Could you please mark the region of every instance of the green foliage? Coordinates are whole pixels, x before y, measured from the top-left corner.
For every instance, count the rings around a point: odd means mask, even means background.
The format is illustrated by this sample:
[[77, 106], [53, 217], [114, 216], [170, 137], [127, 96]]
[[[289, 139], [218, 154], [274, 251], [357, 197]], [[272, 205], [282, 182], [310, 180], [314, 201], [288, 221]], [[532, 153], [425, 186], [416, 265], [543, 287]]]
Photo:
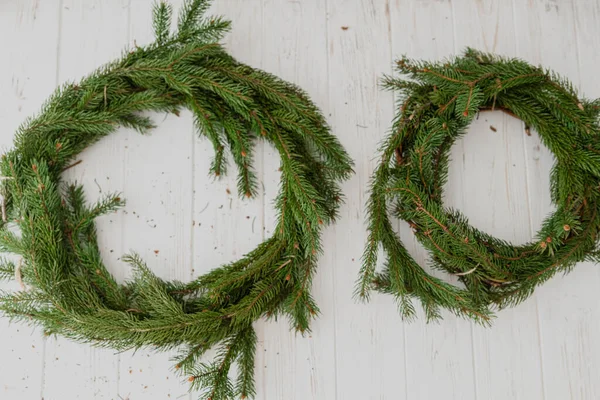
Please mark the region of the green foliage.
[[[410, 318], [415, 314], [410, 297], [420, 301], [429, 319], [439, 319], [441, 307], [488, 325], [494, 310], [514, 305], [528, 297], [536, 287], [559, 271], [568, 272], [578, 261], [598, 259], [596, 248], [600, 223], [600, 194], [598, 190], [600, 174], [600, 128], [598, 124], [599, 108], [597, 104], [578, 97], [571, 84], [555, 74], [517, 59], [505, 59], [468, 48], [464, 55], [439, 64], [402, 59], [397, 62], [397, 70], [407, 78], [384, 77], [384, 87], [400, 94], [397, 114], [389, 136], [381, 146], [382, 160], [373, 175], [367, 207], [369, 236], [355, 293], [359, 298], [368, 299], [371, 289], [394, 295], [403, 316]], [[449, 150], [456, 139], [461, 136], [478, 112], [495, 109], [503, 111], [523, 120], [527, 126], [537, 129], [543, 142], [554, 154], [557, 161], [551, 173], [551, 193], [557, 210], [545, 220], [534, 242], [521, 246], [514, 246], [471, 227], [464, 216], [442, 205], [442, 189], [448, 173]], [[430, 253], [431, 267], [456, 276], [465, 288], [460, 288], [429, 275], [409, 254], [393, 230], [390, 218], [392, 214], [408, 222], [417, 238]], [[376, 268], [380, 247], [385, 251], [386, 260], [381, 271]]]
[[[4, 154], [0, 161], [6, 218], [0, 225], [0, 251], [16, 254], [21, 262], [0, 261], [0, 279], [19, 279], [28, 290], [0, 295], [0, 310], [10, 317], [43, 326], [45, 332], [120, 350], [144, 347], [180, 350], [176, 369], [187, 377], [193, 387], [212, 400], [251, 397], [255, 392], [253, 377], [256, 336], [251, 324], [262, 317], [287, 316], [296, 330], [302, 333], [309, 330], [309, 321], [319, 312], [310, 294], [310, 285], [321, 248], [321, 228], [335, 219], [341, 197], [338, 182], [351, 174], [351, 160], [330, 130], [319, 110], [302, 90], [267, 73], [237, 62], [217, 43], [230, 24], [219, 18], [204, 19], [208, 0], [188, 0], [179, 14], [176, 32], [171, 32], [171, 5], [159, 2], [154, 9], [155, 44], [136, 48], [77, 83], [64, 85], [47, 101], [38, 115], [27, 120], [18, 130], [13, 149]], [[88, 206], [82, 188], [62, 181], [61, 174], [81, 151], [123, 126], [145, 133], [154, 126], [151, 120], [140, 113], [148, 111], [178, 113], [182, 106], [192, 110], [199, 134], [210, 139], [216, 153], [211, 171], [218, 176], [225, 172], [228, 152], [239, 171], [239, 195], [251, 197], [256, 191], [257, 181], [251, 165], [256, 139], [268, 141], [281, 153], [281, 182], [276, 204], [279, 216], [274, 235], [240, 260], [214, 270], [190, 283], [170, 282], [159, 279], [136, 254], [124, 258], [134, 269], [134, 279], [124, 284], [117, 283], [106, 269], [99, 251], [94, 220], [101, 215], [114, 211], [124, 203], [117, 193]], [[214, 362], [202, 363], [202, 354], [215, 346], [219, 350]], [[230, 366], [237, 364], [238, 378], [230, 380]]]

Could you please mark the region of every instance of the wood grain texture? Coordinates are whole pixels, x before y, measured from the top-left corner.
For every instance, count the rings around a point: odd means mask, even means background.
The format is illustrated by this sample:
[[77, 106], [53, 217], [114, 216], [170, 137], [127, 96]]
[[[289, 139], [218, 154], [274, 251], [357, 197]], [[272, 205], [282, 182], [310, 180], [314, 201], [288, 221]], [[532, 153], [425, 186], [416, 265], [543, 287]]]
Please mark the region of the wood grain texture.
[[[0, 119], [1, 123], [0, 146], [4, 149], [9, 148], [12, 142], [12, 134], [27, 116], [37, 111], [41, 104], [57, 85], [58, 74], [57, 61], [58, 35], [60, 27], [60, 19], [57, 4], [53, 2], [41, 4], [37, 1], [29, 1], [0, 3], [0, 35], [5, 56], [0, 64]], [[45, 353], [46, 341], [41, 332], [20, 324], [11, 324], [3, 318], [0, 322], [0, 335], [4, 344], [0, 349], [0, 358], [5, 361], [0, 363], [0, 393], [3, 398], [12, 399], [38, 399], [43, 396]], [[19, 289], [17, 284], [2, 284], [2, 290]], [[36, 43], [36, 47], [25, 45], [28, 43]]]
[[[600, 305], [600, 271], [592, 264], [580, 264], [570, 275], [554, 277], [522, 305], [499, 314], [492, 329], [485, 329], [446, 314], [443, 322], [427, 325], [422, 318], [412, 323], [401, 322], [390, 296], [374, 296], [370, 304], [358, 304], [351, 298], [365, 238], [364, 207], [369, 178], [376, 162], [376, 147], [390, 127], [395, 110], [394, 95], [377, 87], [383, 73], [392, 73], [393, 60], [403, 54], [414, 58], [441, 59], [471, 46], [541, 64], [569, 77], [587, 97], [600, 96], [600, 83], [596, 78], [600, 55], [600, 1], [579, 0], [217, 0], [212, 10], [233, 20], [233, 29], [224, 44], [235, 57], [303, 86], [322, 109], [332, 127], [356, 162], [356, 173], [344, 186], [346, 201], [337, 224], [324, 231], [324, 254], [312, 289], [323, 313], [305, 338], [289, 332], [287, 320], [256, 322], [259, 341], [256, 363], [258, 400], [449, 399], [594, 400], [600, 398]], [[119, 260], [128, 251], [137, 251], [162, 278], [188, 280], [239, 257], [272, 234], [275, 218], [272, 206], [279, 180], [277, 152], [259, 142], [255, 167], [262, 186], [256, 199], [241, 199], [236, 192], [235, 173], [215, 180], [207, 175], [212, 152], [210, 144], [196, 135], [189, 112], [178, 117], [154, 115], [159, 127], [147, 137], [123, 129], [80, 155], [83, 163], [68, 171], [67, 178], [83, 183], [91, 201], [104, 192], [119, 191], [128, 202], [124, 210], [99, 220], [100, 242], [105, 262], [119, 280], [129, 277], [128, 267]], [[151, 41], [150, 2], [143, 0], [0, 0], [0, 35], [6, 57], [0, 65], [0, 146], [10, 147], [13, 132], [26, 116], [33, 114], [58, 83], [74, 80], [121, 53], [122, 48]], [[535, 133], [528, 137], [521, 122], [500, 113], [482, 113], [453, 149], [445, 203], [464, 212], [475, 226], [518, 244], [531, 239], [552, 207], [548, 190], [552, 158]], [[191, 399], [195, 397], [171, 370], [170, 354], [155, 354], [150, 351], [120, 354], [43, 336], [42, 332], [0, 319], [0, 396], [1, 400], [142, 399]], [[423, 266], [428, 258], [406, 225], [398, 221], [397, 230], [410, 251]]]

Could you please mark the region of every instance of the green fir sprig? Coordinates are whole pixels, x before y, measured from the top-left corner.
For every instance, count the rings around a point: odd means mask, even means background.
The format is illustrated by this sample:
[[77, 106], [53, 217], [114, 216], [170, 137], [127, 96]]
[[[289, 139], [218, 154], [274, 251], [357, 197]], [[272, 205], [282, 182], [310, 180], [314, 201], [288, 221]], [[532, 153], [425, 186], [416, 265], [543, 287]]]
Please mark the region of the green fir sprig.
[[[12, 318], [43, 326], [44, 332], [121, 350], [148, 347], [164, 350], [179, 348], [176, 367], [207, 400], [253, 397], [255, 393], [253, 378], [256, 341], [253, 323], [262, 317], [287, 316], [296, 331], [304, 333], [319, 309], [309, 291], [321, 248], [321, 229], [334, 220], [341, 201], [339, 182], [351, 173], [351, 159], [331, 132], [319, 110], [301, 89], [270, 74], [237, 62], [217, 43], [229, 28], [229, 21], [204, 17], [209, 0], [188, 0], [180, 11], [176, 32], [171, 31], [172, 6], [162, 2], [154, 7], [155, 42], [145, 47], [137, 47], [77, 83], [64, 84], [44, 105], [41, 112], [18, 128], [13, 148], [0, 159], [1, 189], [4, 196], [3, 219], [0, 223], [0, 251], [15, 254], [20, 262], [0, 261], [0, 279], [19, 279], [27, 290], [0, 296], [0, 310]], [[81, 151], [123, 126], [144, 133], [155, 126], [143, 112], [150, 111], [178, 114], [181, 108], [191, 109], [199, 134], [210, 139], [216, 153], [210, 169], [217, 177], [225, 172], [228, 152], [239, 172], [238, 189], [241, 196], [253, 197], [258, 187], [252, 165], [255, 141], [266, 140], [280, 152], [281, 181], [276, 203], [278, 217], [274, 235], [241, 259], [210, 272], [189, 283], [169, 282], [159, 279], [135, 253], [124, 258], [134, 269], [134, 279], [124, 284], [116, 282], [102, 262], [93, 220], [124, 205], [119, 195], [110, 195], [90, 206], [81, 187], [63, 182], [61, 174]], [[215, 346], [218, 350], [215, 360], [205, 364], [201, 355]], [[237, 363], [238, 379], [230, 379], [230, 367]]]
[[[494, 310], [515, 305], [531, 295], [535, 287], [559, 272], [568, 272], [580, 261], [600, 261], [596, 248], [600, 226], [600, 149], [599, 102], [586, 100], [578, 96], [571, 83], [552, 72], [516, 59], [507, 59], [469, 49], [463, 55], [444, 62], [429, 62], [399, 59], [396, 70], [405, 78], [386, 77], [383, 82], [386, 88], [399, 93], [398, 111], [390, 133], [381, 147], [381, 161], [373, 174], [367, 207], [369, 236], [356, 289], [356, 296], [367, 300], [372, 289], [391, 294], [396, 298], [401, 314], [408, 319], [415, 314], [411, 299], [420, 301], [428, 319], [438, 319], [441, 307], [488, 325]], [[486, 110], [499, 110], [521, 119], [529, 127], [536, 129], [542, 141], [557, 158], [551, 173], [551, 196], [557, 210], [545, 220], [533, 243], [516, 246], [473, 228], [462, 214], [443, 205], [443, 186], [447, 179], [450, 148], [478, 113]], [[430, 254], [430, 268], [444, 271], [458, 278], [463, 287], [452, 285], [427, 273], [409, 254], [392, 228], [391, 215], [408, 222], [417, 238]], [[377, 270], [378, 252], [382, 248], [386, 255], [382, 270]]]

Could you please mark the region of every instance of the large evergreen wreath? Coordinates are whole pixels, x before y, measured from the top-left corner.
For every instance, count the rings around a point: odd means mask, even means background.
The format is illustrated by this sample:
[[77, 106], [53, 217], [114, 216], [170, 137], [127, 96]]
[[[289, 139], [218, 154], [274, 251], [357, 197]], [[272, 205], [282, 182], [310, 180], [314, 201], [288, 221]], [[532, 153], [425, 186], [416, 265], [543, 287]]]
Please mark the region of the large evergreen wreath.
[[[367, 298], [371, 289], [395, 295], [403, 317], [413, 317], [414, 308], [410, 299], [415, 298], [420, 301], [429, 319], [439, 318], [440, 307], [487, 324], [494, 309], [514, 305], [528, 297], [536, 287], [559, 271], [568, 272], [578, 261], [600, 261], [600, 254], [596, 249], [600, 224], [600, 150], [599, 101], [588, 101], [578, 96], [570, 83], [551, 72], [516, 59], [504, 59], [470, 49], [463, 56], [441, 63], [412, 61], [404, 58], [397, 62], [398, 71], [410, 79], [385, 78], [385, 86], [402, 94], [391, 133], [382, 146], [381, 162], [374, 173], [368, 207], [369, 236], [357, 289], [357, 296]], [[517, 247], [471, 227], [461, 213], [444, 207], [442, 190], [448, 171], [449, 149], [481, 110], [501, 110], [523, 120], [527, 126], [536, 129], [542, 141], [554, 154], [556, 161], [551, 173], [551, 195], [557, 210], [546, 219], [533, 242]], [[390, 213], [407, 221], [420, 242], [430, 253], [430, 266], [457, 276], [463, 287], [454, 286], [429, 274], [410, 256], [392, 228]], [[387, 255], [382, 271], [375, 270], [380, 246]]]
[[[172, 8], [163, 2], [154, 9], [155, 44], [136, 48], [77, 83], [64, 85], [47, 101], [40, 114], [24, 123], [17, 133], [13, 149], [3, 155], [0, 164], [4, 200], [0, 236], [0, 250], [18, 256], [18, 261], [3, 260], [0, 266], [1, 277], [20, 280], [28, 289], [0, 297], [0, 310], [14, 318], [41, 325], [45, 332], [116, 349], [128, 349], [148, 346], [159, 349], [183, 348], [175, 365], [206, 398], [214, 400], [255, 395], [253, 375], [256, 338], [252, 323], [262, 317], [287, 316], [296, 330], [305, 333], [318, 308], [310, 294], [311, 281], [321, 249], [320, 230], [334, 219], [341, 199], [338, 182], [351, 174], [351, 159], [331, 133], [322, 115], [302, 90], [267, 73], [237, 62], [217, 43], [230, 24], [219, 18], [204, 19], [209, 0], [188, 0], [180, 13], [176, 32], [170, 32]], [[122, 126], [145, 132], [154, 126], [143, 111], [178, 113], [182, 107], [192, 110], [199, 132], [213, 143], [216, 155], [211, 170], [217, 176], [225, 172], [227, 148], [239, 171], [239, 193], [250, 198], [256, 191], [256, 179], [251, 167], [254, 143], [258, 138], [272, 143], [281, 155], [281, 183], [275, 206], [279, 214], [274, 235], [241, 259], [205, 274], [191, 283], [167, 282], [156, 277], [136, 254], [124, 258], [135, 268], [135, 279], [123, 285], [116, 282], [101, 261], [93, 219], [114, 210], [124, 202], [118, 195], [109, 196], [88, 207], [81, 186], [63, 184], [61, 174], [81, 151]], [[209, 348], [219, 347], [214, 362], [204, 363], [199, 359]], [[227, 377], [234, 362], [238, 363], [236, 382]]]

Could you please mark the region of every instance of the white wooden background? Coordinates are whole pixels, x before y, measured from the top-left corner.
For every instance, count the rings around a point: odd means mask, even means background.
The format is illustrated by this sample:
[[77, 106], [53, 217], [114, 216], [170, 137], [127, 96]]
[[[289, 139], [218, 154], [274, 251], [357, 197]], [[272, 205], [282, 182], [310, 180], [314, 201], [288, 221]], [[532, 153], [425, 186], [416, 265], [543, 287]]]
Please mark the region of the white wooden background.
[[[256, 324], [260, 341], [256, 365], [258, 399], [361, 399], [600, 399], [600, 274], [596, 265], [581, 264], [567, 277], [555, 277], [518, 308], [501, 312], [491, 330], [448, 315], [440, 324], [402, 323], [390, 297], [376, 296], [369, 305], [355, 304], [351, 297], [365, 237], [364, 208], [368, 180], [374, 165], [376, 146], [389, 127], [394, 113], [394, 96], [378, 89], [378, 78], [391, 71], [392, 60], [404, 53], [415, 58], [439, 59], [471, 46], [544, 64], [567, 76], [589, 97], [600, 96], [600, 1], [570, 0], [217, 0], [212, 10], [233, 20], [233, 30], [225, 42], [233, 56], [303, 86], [325, 113], [331, 126], [356, 161], [356, 174], [344, 186], [347, 199], [338, 224], [325, 231], [325, 251], [313, 289], [322, 311], [310, 337], [300, 338], [289, 332], [287, 321]], [[101, 243], [108, 266], [122, 280], [130, 273], [118, 257], [130, 250], [139, 251], [161, 277], [188, 280], [225, 262], [238, 258], [272, 233], [274, 214], [271, 204], [277, 190], [278, 164], [273, 148], [265, 147], [256, 164], [265, 191], [254, 201], [237, 200], [234, 175], [213, 183], [207, 174], [211, 152], [207, 143], [196, 138], [189, 113], [178, 117], [155, 116], [161, 126], [148, 138], [123, 130], [81, 155], [82, 164], [68, 172], [69, 178], [85, 182], [90, 199], [105, 191], [122, 191], [128, 203], [124, 211], [100, 220]], [[57, 84], [78, 78], [119, 54], [124, 46], [151, 41], [150, 2], [145, 0], [0, 0], [0, 146], [9, 147], [16, 127], [36, 110]], [[143, 351], [120, 354], [43, 336], [41, 331], [0, 320], [0, 400], [130, 399], [188, 399], [187, 386], [170, 371], [169, 355]], [[521, 122], [499, 113], [485, 113], [473, 125], [468, 135], [454, 147], [446, 203], [463, 211], [475, 226], [520, 244], [530, 239], [549, 210], [548, 177], [552, 159], [536, 135], [526, 136]], [[399, 223], [399, 231], [412, 252], [423, 262], [426, 257], [405, 225]]]

